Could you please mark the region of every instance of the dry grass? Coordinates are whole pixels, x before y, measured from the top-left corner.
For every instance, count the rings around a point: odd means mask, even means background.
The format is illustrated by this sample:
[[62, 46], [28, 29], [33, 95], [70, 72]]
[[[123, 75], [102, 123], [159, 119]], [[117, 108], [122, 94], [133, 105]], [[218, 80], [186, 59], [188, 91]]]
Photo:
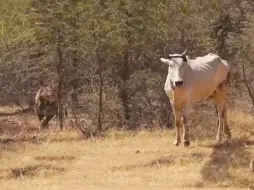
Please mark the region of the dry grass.
[[252, 116], [239, 112], [231, 111], [229, 115], [229, 122], [231, 126], [233, 139], [229, 143], [215, 144], [216, 121], [209, 120], [209, 115], [203, 118], [193, 118], [191, 145], [189, 148], [173, 146], [174, 130], [139, 131], [138, 133], [112, 130], [104, 139], [81, 140], [76, 132], [68, 130], [59, 133], [53, 130], [49, 130], [42, 133], [37, 133], [37, 124], [35, 115], [16, 115], [12, 124], [7, 122], [9, 116], [0, 117], [1, 123], [0, 128], [1, 132], [0, 141], [1, 152], [0, 159], [0, 182], [1, 190], [14, 189], [34, 189], [38, 190], [51, 189], [71, 190], [92, 189], [185, 189], [230, 189], [245, 188], [254, 185], [254, 174], [247, 170], [251, 159], [254, 159], [254, 130], [253, 126], [254, 120]]

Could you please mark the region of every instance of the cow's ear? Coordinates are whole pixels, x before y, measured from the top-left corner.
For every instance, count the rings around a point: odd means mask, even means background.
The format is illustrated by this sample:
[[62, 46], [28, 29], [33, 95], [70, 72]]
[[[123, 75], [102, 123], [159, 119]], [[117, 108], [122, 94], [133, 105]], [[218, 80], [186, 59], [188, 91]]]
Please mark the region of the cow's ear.
[[168, 59], [162, 58], [160, 58], [161, 62], [162, 62], [168, 65], [169, 63], [168, 64]]

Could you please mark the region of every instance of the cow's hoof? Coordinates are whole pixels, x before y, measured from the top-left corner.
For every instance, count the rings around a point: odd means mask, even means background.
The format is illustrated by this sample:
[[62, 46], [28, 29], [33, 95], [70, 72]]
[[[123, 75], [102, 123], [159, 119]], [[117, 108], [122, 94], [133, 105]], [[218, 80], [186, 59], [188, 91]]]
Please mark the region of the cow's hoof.
[[173, 143], [174, 145], [179, 146], [180, 142], [179, 140], [175, 140]]
[[189, 140], [185, 140], [184, 143], [184, 147], [189, 147], [190, 143], [190, 141]]
[[41, 126], [42, 128], [46, 128], [48, 124], [47, 120], [43, 119], [41, 122]]
[[231, 133], [229, 131], [225, 133], [225, 137], [229, 140], [231, 139]]
[[216, 137], [216, 141], [219, 142], [221, 141], [221, 136], [217, 135]]
[[45, 128], [45, 126], [41, 125], [39, 126], [39, 130], [44, 130]]

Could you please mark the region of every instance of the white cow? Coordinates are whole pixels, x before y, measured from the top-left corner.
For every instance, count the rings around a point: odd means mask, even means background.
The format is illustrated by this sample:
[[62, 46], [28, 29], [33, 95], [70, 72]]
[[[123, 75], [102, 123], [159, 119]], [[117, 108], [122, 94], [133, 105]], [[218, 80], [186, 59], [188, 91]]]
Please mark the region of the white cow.
[[216, 138], [219, 142], [221, 139], [221, 130], [223, 125], [224, 134], [229, 140], [231, 136], [227, 121], [227, 110], [226, 103], [228, 88], [230, 67], [228, 62], [220, 58], [218, 55], [210, 53], [202, 57], [198, 57], [195, 59], [189, 59], [185, 52], [181, 54], [169, 54], [168, 58], [159, 58], [162, 62], [168, 65], [168, 73], [164, 89], [170, 100], [175, 118], [176, 138], [174, 143], [177, 147], [180, 142], [180, 120], [182, 120], [183, 126], [183, 136], [184, 146], [189, 146], [190, 144], [188, 137], [187, 117], [191, 107], [191, 104], [196, 101], [212, 99], [216, 106], [219, 120], [218, 129]]

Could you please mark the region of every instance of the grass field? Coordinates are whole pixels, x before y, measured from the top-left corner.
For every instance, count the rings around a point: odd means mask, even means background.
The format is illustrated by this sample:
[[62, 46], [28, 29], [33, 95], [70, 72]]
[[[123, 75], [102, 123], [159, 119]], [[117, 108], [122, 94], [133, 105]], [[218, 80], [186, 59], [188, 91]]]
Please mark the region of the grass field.
[[190, 190], [198, 189], [213, 190], [228, 189], [254, 189], [254, 174], [248, 170], [251, 159], [254, 159], [254, 120], [253, 116], [239, 112], [229, 112], [229, 121], [232, 131], [232, 141], [225, 143], [215, 143], [216, 121], [204, 122], [206, 126], [198, 125], [199, 118], [191, 121], [197, 126], [191, 130], [191, 146], [187, 149], [181, 144], [178, 148], [172, 144], [174, 137], [174, 130], [163, 129], [147, 130], [142, 130], [135, 132], [118, 131], [114, 130], [110, 131], [105, 137], [86, 140], [82, 140], [77, 132], [70, 129], [59, 132], [54, 129], [49, 129], [42, 132], [38, 131], [38, 125], [35, 115], [22, 114], [17, 115], [9, 108], [5, 108], [0, 117], [0, 144], [1, 148], [0, 163], [0, 190], [19, 190], [31, 189], [42, 190], [51, 190], [112, 189], [169, 189]]

